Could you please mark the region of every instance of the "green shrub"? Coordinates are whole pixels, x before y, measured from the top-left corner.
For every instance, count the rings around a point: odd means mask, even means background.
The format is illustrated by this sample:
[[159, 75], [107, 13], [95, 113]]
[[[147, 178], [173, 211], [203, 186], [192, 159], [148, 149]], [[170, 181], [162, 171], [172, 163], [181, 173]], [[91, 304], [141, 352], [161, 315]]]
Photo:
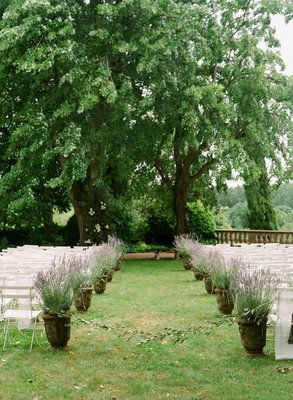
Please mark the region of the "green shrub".
[[190, 230], [193, 235], [198, 238], [199, 241], [206, 243], [213, 243], [215, 240], [215, 224], [212, 212], [205, 208], [201, 201], [198, 200], [197, 202], [189, 203], [187, 204], [188, 212], [189, 224]]
[[67, 246], [72, 246], [76, 245], [79, 241], [79, 232], [77, 219], [75, 214], [74, 213], [69, 219], [66, 225], [63, 229], [64, 244]]
[[230, 223], [232, 227], [232, 228], [239, 229], [244, 229], [249, 227], [249, 221], [248, 219], [249, 215], [249, 211], [246, 202], [239, 202], [234, 205], [230, 211], [229, 218]]
[[157, 244], [166, 245], [172, 247], [174, 239], [175, 233], [175, 224], [174, 219], [170, 216], [163, 212], [159, 209], [153, 207], [148, 210], [148, 213], [146, 219], [146, 224], [145, 239], [146, 243], [153, 244]]
[[126, 250], [127, 253], [141, 253], [154, 252], [155, 250], [164, 251], [170, 250], [170, 248], [171, 247], [157, 244], [148, 244], [148, 245], [143, 242], [140, 242], [140, 243], [129, 245]]
[[144, 231], [143, 222], [140, 216], [139, 210], [135, 206], [132, 202], [130, 206], [128, 202], [126, 205], [125, 201], [120, 201], [116, 200], [112, 205], [112, 221], [109, 221], [109, 226], [113, 226], [113, 230], [112, 234], [114, 234], [122, 240], [128, 243], [132, 243], [140, 241], [144, 239]]

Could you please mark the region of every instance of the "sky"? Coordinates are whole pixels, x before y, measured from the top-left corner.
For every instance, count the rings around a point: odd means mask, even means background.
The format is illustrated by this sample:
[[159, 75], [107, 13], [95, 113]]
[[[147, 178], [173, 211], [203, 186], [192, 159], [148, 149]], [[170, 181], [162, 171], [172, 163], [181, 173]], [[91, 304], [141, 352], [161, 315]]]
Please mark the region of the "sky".
[[288, 75], [293, 75], [293, 21], [290, 21], [289, 24], [285, 24], [283, 17], [279, 15], [272, 17], [272, 24], [276, 29], [276, 38], [280, 41], [281, 47], [281, 55], [285, 63], [286, 67], [284, 72]]

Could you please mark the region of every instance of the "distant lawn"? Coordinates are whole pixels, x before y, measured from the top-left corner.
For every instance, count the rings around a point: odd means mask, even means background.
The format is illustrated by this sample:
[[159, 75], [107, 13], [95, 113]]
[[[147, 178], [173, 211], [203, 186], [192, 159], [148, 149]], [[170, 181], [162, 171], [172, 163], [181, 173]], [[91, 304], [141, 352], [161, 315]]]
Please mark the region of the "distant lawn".
[[[219, 323], [222, 319], [217, 310], [215, 296], [206, 294], [202, 282], [195, 281], [191, 272], [183, 270], [181, 260], [125, 260], [121, 271], [115, 274], [104, 295], [94, 295], [93, 303], [89, 312], [74, 318], [68, 350], [63, 352], [51, 352], [44, 336], [35, 344], [31, 355], [28, 350], [29, 336], [21, 332], [12, 339], [21, 341], [5, 351], [0, 350], [0, 399], [15, 400], [61, 400], [65, 399], [92, 400], [158, 400], [167, 399], [190, 400], [208, 399], [227, 400], [291, 400], [293, 396], [293, 361], [274, 361], [273, 329], [269, 328], [265, 358], [248, 359], [241, 348], [237, 324], [223, 324], [212, 329], [208, 336], [207, 323]], [[185, 329], [191, 325], [203, 328], [200, 332], [192, 335], [182, 344], [172, 342], [168, 336], [160, 340], [154, 338], [154, 334], [162, 331], [166, 328]], [[276, 366], [292, 368], [285, 374], [277, 372]]]

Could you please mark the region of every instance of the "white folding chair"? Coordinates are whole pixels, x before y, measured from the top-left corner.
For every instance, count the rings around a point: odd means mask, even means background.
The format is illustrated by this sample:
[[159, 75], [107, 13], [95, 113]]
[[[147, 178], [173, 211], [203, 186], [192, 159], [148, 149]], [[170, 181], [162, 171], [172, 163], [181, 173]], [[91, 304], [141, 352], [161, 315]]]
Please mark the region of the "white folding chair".
[[4, 338], [3, 349], [5, 349], [6, 345], [9, 335], [10, 323], [13, 321], [17, 322], [20, 326], [27, 325], [32, 323], [32, 336], [30, 346], [30, 352], [31, 352], [36, 331], [36, 326], [38, 317], [42, 310], [33, 310], [33, 301], [34, 297], [32, 287], [25, 285], [5, 285], [0, 288], [1, 296], [1, 302], [6, 299], [10, 299], [9, 308], [3, 311], [4, 327]]
[[289, 343], [288, 341], [292, 327], [293, 300], [293, 288], [286, 287], [281, 289], [277, 308], [277, 319], [275, 331], [275, 356], [276, 360], [289, 359], [293, 359], [293, 343]]
[[[10, 298], [2, 296], [3, 287], [6, 285], [8, 280], [10, 279], [5, 276], [0, 276], [0, 321], [3, 321], [3, 314], [8, 307], [12, 300], [12, 298]], [[11, 281], [10, 282], [11, 284]]]

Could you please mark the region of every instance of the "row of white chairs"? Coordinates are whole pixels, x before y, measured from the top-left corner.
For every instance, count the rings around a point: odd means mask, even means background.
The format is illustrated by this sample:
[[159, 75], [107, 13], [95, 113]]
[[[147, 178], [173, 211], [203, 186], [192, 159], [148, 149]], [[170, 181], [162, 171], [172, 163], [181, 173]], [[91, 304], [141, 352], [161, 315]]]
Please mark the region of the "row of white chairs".
[[31, 352], [36, 332], [37, 321], [41, 311], [38, 306], [34, 295], [33, 284], [34, 276], [38, 271], [49, 269], [54, 259], [60, 260], [64, 257], [70, 256], [74, 254], [83, 257], [91, 258], [98, 248], [97, 246], [89, 247], [78, 247], [74, 248], [64, 247], [42, 247], [29, 245], [21, 247], [7, 249], [0, 253], [0, 317], [4, 322], [4, 337], [3, 348], [5, 348], [9, 339], [10, 326], [12, 322], [17, 322], [18, 329], [29, 326], [32, 322], [32, 334], [30, 348]]

